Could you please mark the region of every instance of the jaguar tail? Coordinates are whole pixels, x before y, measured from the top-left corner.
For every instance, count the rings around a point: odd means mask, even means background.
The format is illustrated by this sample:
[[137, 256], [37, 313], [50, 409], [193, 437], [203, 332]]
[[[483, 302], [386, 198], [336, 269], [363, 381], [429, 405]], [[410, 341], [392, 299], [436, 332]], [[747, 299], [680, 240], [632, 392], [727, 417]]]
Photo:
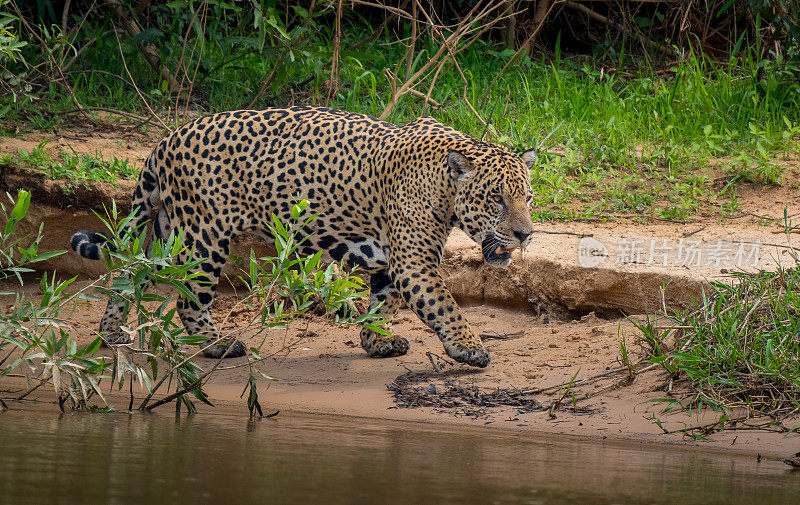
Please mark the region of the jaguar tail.
[[[144, 224], [154, 209], [161, 207], [161, 202], [157, 175], [156, 156], [155, 151], [148, 158], [138, 180], [132, 202], [132, 209], [135, 209], [136, 215], [126, 226], [126, 230], [135, 230]], [[86, 258], [95, 260], [102, 259], [102, 249], [114, 251], [113, 244], [109, 243], [110, 235], [104, 232], [94, 232], [86, 230], [79, 230], [71, 236], [70, 245], [75, 252]]]

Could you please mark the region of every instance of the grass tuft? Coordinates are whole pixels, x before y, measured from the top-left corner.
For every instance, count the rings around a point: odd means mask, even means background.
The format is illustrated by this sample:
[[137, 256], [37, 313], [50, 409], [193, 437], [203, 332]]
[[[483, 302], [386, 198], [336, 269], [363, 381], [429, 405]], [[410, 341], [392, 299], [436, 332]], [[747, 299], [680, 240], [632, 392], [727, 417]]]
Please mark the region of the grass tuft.
[[635, 323], [641, 332], [641, 342], [650, 362], [661, 365], [670, 378], [670, 391], [672, 398], [663, 400], [672, 408], [679, 407], [700, 410], [707, 407], [724, 413], [721, 428], [733, 409], [745, 409], [746, 416], [768, 416], [777, 421], [800, 412], [800, 288], [800, 267], [773, 272], [735, 273], [732, 284], [712, 283], [713, 290], [696, 310], [671, 317], [671, 325], [666, 329], [656, 326], [655, 319], [649, 318], [641, 323]]
[[66, 179], [74, 183], [91, 182], [101, 181], [115, 184], [119, 178], [133, 179], [139, 174], [136, 166], [127, 159], [120, 159], [114, 156], [110, 161], [106, 160], [99, 154], [92, 155], [61, 151], [54, 158], [45, 148], [48, 141], [43, 141], [30, 151], [21, 148], [17, 154], [8, 154], [0, 157], [0, 164], [14, 164], [34, 171], [44, 173], [50, 180]]

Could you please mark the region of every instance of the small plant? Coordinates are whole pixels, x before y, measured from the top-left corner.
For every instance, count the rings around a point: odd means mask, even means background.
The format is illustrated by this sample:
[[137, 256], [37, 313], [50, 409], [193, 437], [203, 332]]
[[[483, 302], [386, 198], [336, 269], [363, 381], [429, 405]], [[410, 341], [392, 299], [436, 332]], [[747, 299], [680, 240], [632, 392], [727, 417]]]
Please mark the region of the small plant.
[[70, 153], [61, 150], [55, 159], [45, 150], [48, 140], [40, 142], [33, 150], [20, 149], [16, 155], [6, 155], [0, 160], [1, 164], [15, 164], [45, 174], [48, 178], [56, 180], [66, 179], [74, 183], [81, 183], [91, 181], [101, 181], [115, 184], [119, 178], [134, 179], [138, 173], [137, 167], [126, 159], [124, 160], [114, 157], [109, 161], [104, 160], [101, 155], [78, 155], [74, 150]]
[[[292, 322], [311, 314], [328, 315], [335, 324], [361, 325], [381, 334], [389, 333], [382, 327], [387, 321], [379, 317], [373, 310], [360, 315], [355, 302], [367, 296], [367, 287], [362, 279], [355, 274], [355, 269], [348, 270], [343, 263], [323, 265], [321, 261], [322, 253], [318, 252], [308, 256], [301, 254], [304, 242], [308, 239], [303, 230], [318, 216], [314, 214], [307, 214], [308, 204], [307, 200], [301, 200], [292, 207], [290, 222], [285, 225], [273, 213], [272, 223], [267, 225], [275, 240], [276, 256], [257, 258], [252, 252], [247, 268], [247, 275], [238, 277], [250, 293], [234, 307], [231, 312], [242, 306], [259, 315], [250, 324], [242, 326], [233, 336], [248, 332], [253, 336], [264, 335], [257, 345], [251, 346], [248, 364], [252, 377], [244, 391], [250, 388], [249, 402], [252, 414], [257, 402], [255, 377], [273, 379], [257, 366], [267, 358], [275, 355], [275, 348], [266, 353], [267, 330], [287, 329]], [[300, 342], [296, 339], [285, 345], [290, 347]]]
[[[26, 63], [21, 51], [28, 45], [26, 41], [20, 40], [19, 34], [14, 25], [18, 23], [19, 18], [7, 10], [6, 6], [10, 3], [10, 0], [0, 0], [0, 88], [13, 102], [17, 102], [25, 98], [29, 99], [33, 88], [30, 84], [23, 81], [27, 75], [26, 69], [22, 69], [12, 72], [9, 67], [11, 63]], [[0, 106], [0, 117], [5, 116], [9, 108]]]
[[[202, 344], [207, 338], [188, 335], [176, 316], [177, 310], [172, 303], [175, 296], [162, 294], [151, 287], [171, 286], [181, 295], [196, 303], [196, 299], [188, 286], [202, 276], [195, 269], [204, 262], [204, 258], [185, 261], [184, 258], [193, 256], [183, 244], [182, 234], [171, 233], [165, 240], [154, 240], [149, 248], [140, 230], [131, 229], [134, 212], [121, 219], [115, 203], [105, 219], [101, 217], [107, 229], [111, 247], [104, 249], [104, 258], [108, 273], [95, 288], [97, 292], [123, 304], [125, 318], [132, 311], [135, 317], [134, 326], [124, 325], [120, 330], [127, 333], [134, 344], [113, 346], [114, 356], [111, 371], [112, 385], [122, 390], [128, 377], [131, 381], [135, 380], [149, 393], [140, 406], [141, 411], [146, 409], [150, 400], [165, 380], [176, 380], [183, 393], [170, 398], [184, 404], [190, 413], [196, 412], [196, 408], [188, 393], [205, 403], [210, 404], [201, 386], [203, 369], [194, 362], [183, 346]], [[138, 355], [143, 356], [150, 367], [147, 371], [134, 359]], [[166, 365], [167, 371], [159, 378], [161, 364]]]
[[[207, 337], [187, 335], [177, 319], [172, 297], [149, 290], [150, 285], [170, 285], [190, 300], [197, 302], [188, 285], [203, 280], [202, 274], [197, 268], [205, 259], [181, 260], [195, 256], [184, 247], [181, 235], [172, 234], [163, 242], [156, 240], [148, 252], [143, 238], [129, 228], [134, 214], [121, 219], [113, 205], [108, 218], [104, 219], [112, 246], [104, 254], [108, 273], [102, 286], [95, 288], [102, 294], [124, 304], [126, 313], [131, 310], [136, 316], [135, 326], [123, 326], [139, 348], [128, 345], [116, 346], [112, 378], [116, 387], [122, 389], [126, 379], [135, 380], [149, 392], [139, 406], [139, 410], [149, 410], [174, 400], [186, 406], [189, 413], [197, 410], [189, 395], [210, 404], [201, 386], [221, 364], [221, 360], [208, 370], [203, 370], [193, 360], [202, 350], [189, 354], [184, 346], [206, 344]], [[354, 302], [366, 295], [365, 286], [361, 279], [342, 269], [337, 276], [335, 265], [322, 266], [320, 252], [307, 257], [299, 254], [302, 243], [301, 232], [316, 216], [303, 216], [309, 203], [303, 199], [292, 208], [291, 221], [285, 226], [275, 215], [268, 227], [275, 239], [277, 253], [275, 257], [257, 258], [251, 253], [247, 276], [240, 279], [247, 289], [247, 295], [228, 312], [221, 326], [225, 328], [232, 313], [244, 307], [259, 314], [247, 324], [238, 325], [234, 331], [221, 331], [217, 340], [264, 335], [260, 343], [249, 348], [248, 362], [241, 365], [250, 367], [251, 377], [246, 387], [250, 392], [248, 403], [252, 414], [259, 410], [256, 378], [274, 379], [257, 366], [266, 358], [288, 350], [300, 341], [286, 341], [278, 348], [266, 348], [266, 332], [271, 329], [284, 329], [317, 306], [322, 314], [332, 314], [334, 322], [341, 324], [362, 324], [385, 333], [378, 325], [383, 322], [373, 313], [357, 315]], [[178, 391], [151, 403], [155, 394], [164, 382], [178, 380]], [[138, 354], [146, 358], [150, 368], [146, 373], [134, 358]]]

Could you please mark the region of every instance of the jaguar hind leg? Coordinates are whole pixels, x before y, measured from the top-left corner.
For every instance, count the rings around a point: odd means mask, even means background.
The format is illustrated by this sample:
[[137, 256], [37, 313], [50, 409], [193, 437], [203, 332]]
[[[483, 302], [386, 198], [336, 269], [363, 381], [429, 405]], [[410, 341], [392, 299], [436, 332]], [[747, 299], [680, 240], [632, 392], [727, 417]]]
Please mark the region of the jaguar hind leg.
[[[395, 288], [388, 274], [388, 270], [383, 270], [373, 274], [371, 280], [370, 309], [377, 308], [377, 314], [386, 319], [392, 319], [400, 308], [402, 300], [399, 293]], [[394, 335], [387, 336], [379, 334], [364, 327], [360, 335], [362, 348], [366, 351], [369, 356], [377, 358], [405, 355], [410, 347], [407, 339]]]
[[224, 238], [220, 239], [213, 245], [194, 240], [188, 233], [185, 242], [189, 250], [195, 249], [196, 255], [207, 259], [196, 269], [203, 274], [197, 278], [198, 282], [193, 282], [188, 286], [198, 303], [184, 297], [180, 297], [177, 302], [178, 313], [187, 333], [194, 336], [204, 336], [208, 339], [206, 343], [202, 344], [204, 356], [210, 358], [233, 358], [243, 356], [247, 353], [246, 346], [240, 341], [232, 339], [219, 339], [219, 333], [211, 317], [209, 310], [214, 298], [222, 269], [227, 258], [229, 240]]

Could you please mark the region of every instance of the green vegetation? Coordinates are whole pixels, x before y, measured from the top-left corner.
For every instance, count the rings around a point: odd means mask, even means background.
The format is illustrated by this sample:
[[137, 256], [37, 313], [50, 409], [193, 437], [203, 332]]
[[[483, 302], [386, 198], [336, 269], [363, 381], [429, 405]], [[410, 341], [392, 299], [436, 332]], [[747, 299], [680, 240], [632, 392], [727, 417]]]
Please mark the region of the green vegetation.
[[[233, 312], [247, 311], [252, 319], [227, 332], [223, 330], [215, 341], [207, 343], [207, 337], [189, 336], [178, 321], [173, 293], [164, 294], [158, 287], [167, 286], [196, 303], [189, 284], [202, 281], [202, 274], [197, 268], [205, 259], [186, 260], [189, 255], [180, 235], [171, 234], [165, 241], [154, 240], [149, 252], [144, 237], [124, 231], [134, 216], [120, 217], [114, 205], [105, 221], [113, 248], [105, 253], [106, 275], [76, 290], [70, 290], [75, 278], [60, 281], [53, 275], [43, 274], [40, 285], [43, 299], [38, 303], [27, 300], [23, 293], [5, 292], [0, 297], [13, 297], [13, 305], [0, 314], [0, 381], [27, 363], [34, 372], [26, 377], [29, 387], [14, 399], [21, 399], [45, 384], [52, 383], [61, 409], [109, 409], [100, 382], [108, 379], [112, 391], [130, 391], [128, 410], [134, 409], [133, 381], [148, 394], [137, 408], [147, 411], [174, 400], [194, 413], [196, 408], [190, 396], [210, 404], [202, 388], [204, 381], [219, 368], [222, 359], [206, 371], [193, 361], [203, 350], [186, 346], [209, 345], [241, 335], [251, 337], [265, 336], [258, 345], [250, 347], [247, 362], [239, 365], [249, 367], [250, 413], [261, 415], [257, 391], [257, 379], [272, 379], [266, 372], [263, 361], [300, 343], [303, 337], [287, 338], [288, 330], [291, 324], [313, 309], [317, 315], [329, 314], [336, 324], [362, 324], [376, 331], [385, 332], [381, 326], [384, 322], [372, 312], [358, 315], [353, 302], [363, 297], [366, 289], [364, 282], [351, 271], [320, 265], [320, 254], [309, 257], [297, 256], [298, 232], [314, 218], [305, 214], [307, 202], [301, 200], [292, 210], [293, 221], [286, 225], [275, 219], [272, 226], [278, 246], [277, 257], [250, 258], [248, 277], [240, 279], [249, 289], [224, 318], [223, 328]], [[97, 298], [93, 293], [109, 297], [124, 304], [126, 313], [132, 313], [134, 321], [121, 329], [131, 334], [132, 345], [114, 345], [111, 357], [100, 355], [102, 334], [81, 347], [70, 333], [69, 314], [80, 303]], [[0, 281], [16, 276], [20, 286], [30, 264], [54, 257], [64, 251], [38, 253], [42, 229], [29, 247], [19, 247], [27, 238], [15, 235], [16, 224], [26, 216], [30, 200], [30, 193], [21, 192], [9, 213], [0, 203], [6, 224], [0, 239]], [[282, 346], [267, 341], [267, 330], [285, 330]], [[155, 396], [164, 384], [174, 382], [178, 385], [176, 391], [156, 400]], [[101, 407], [92, 401], [93, 396], [101, 399]]]
[[[736, 40], [714, 50], [727, 56], [712, 58], [707, 51], [715, 41], [693, 32], [652, 54], [632, 38], [595, 35], [594, 49], [570, 54], [562, 47], [563, 12], [549, 20], [554, 37], [541, 41], [548, 48], [539, 54], [510, 50], [508, 42], [471, 34], [469, 17], [455, 16], [447, 26], [430, 22], [448, 9], [434, 1], [431, 12], [417, 12], [418, 32], [406, 18], [400, 22], [391, 11], [344, 8], [338, 45], [335, 3], [254, 1], [244, 4], [179, 0], [115, 13], [142, 25], [139, 34], [124, 33], [106, 16], [79, 17], [76, 10], [62, 19], [46, 9], [33, 12], [3, 0], [7, 12], [0, 16], [0, 64], [7, 73], [2, 84], [10, 92], [0, 99], [0, 118], [22, 123], [24, 128], [46, 129], [99, 109], [117, 109], [143, 127], [176, 126], [194, 115], [253, 106], [320, 104], [380, 116], [400, 124], [426, 112], [462, 131], [519, 149], [544, 142], [541, 158], [532, 175], [538, 220], [630, 216], [685, 220], [699, 210], [728, 215], [738, 211], [737, 188], [741, 183], [781, 184], [786, 159], [800, 156], [800, 65], [797, 26], [790, 8], [776, 0], [737, 2], [738, 14], [733, 13], [730, 2], [707, 2], [717, 21], [734, 23]], [[630, 16], [637, 30], [652, 37], [666, 35], [673, 20], [657, 8]], [[453, 57], [439, 54], [443, 39], [455, 35]], [[393, 93], [408, 80], [416, 94], [403, 94], [393, 106]], [[499, 13], [488, 8], [482, 28], [498, 26]], [[781, 28], [771, 40], [764, 37], [766, 23]], [[156, 65], [145, 56], [145, 45], [160, 55]], [[397, 42], [415, 37], [413, 47]], [[782, 50], [775, 53], [776, 40], [782, 40]], [[432, 106], [419, 95], [430, 95]]]
[[114, 156], [110, 161], [104, 160], [101, 154], [89, 155], [85, 154], [79, 155], [74, 152], [60, 151], [55, 158], [49, 154], [45, 148], [48, 141], [43, 141], [35, 148], [30, 151], [21, 148], [18, 153], [0, 156], [0, 165], [14, 164], [35, 171], [43, 173], [50, 179], [66, 179], [73, 183], [80, 183], [90, 181], [102, 181], [114, 184], [118, 178], [134, 179], [139, 173], [135, 166], [126, 159], [121, 160]]
[[[715, 430], [735, 428], [737, 422], [750, 421], [767, 428], [780, 431], [790, 431], [799, 427], [786, 428], [780, 420], [800, 412], [800, 313], [796, 308], [800, 303], [800, 266], [773, 272], [733, 273], [731, 283], [712, 282], [712, 291], [704, 294], [698, 309], [667, 316], [668, 324], [663, 326], [657, 317], [648, 317], [642, 322], [634, 322], [641, 335], [639, 341], [646, 353], [645, 361], [656, 365], [666, 373], [666, 390], [671, 397], [659, 400], [667, 404], [665, 412], [676, 408], [700, 411], [707, 408], [720, 413], [719, 419], [710, 424], [679, 430], [699, 437]], [[787, 235], [796, 229], [785, 215]]]
[[779, 421], [800, 411], [800, 343], [797, 336], [800, 329], [800, 316], [795, 308], [800, 300], [800, 268], [761, 273], [756, 274], [736, 274], [732, 284], [713, 283], [713, 291], [705, 296], [701, 305], [697, 310], [671, 316], [669, 328], [659, 328], [652, 319], [639, 326], [649, 362], [660, 365], [667, 375], [671, 398], [659, 400], [668, 404], [664, 412], [677, 408], [702, 410], [708, 408], [721, 413], [718, 421], [691, 430], [700, 434], [735, 426], [735, 422], [751, 419], [761, 425], [777, 430], [787, 430]]

